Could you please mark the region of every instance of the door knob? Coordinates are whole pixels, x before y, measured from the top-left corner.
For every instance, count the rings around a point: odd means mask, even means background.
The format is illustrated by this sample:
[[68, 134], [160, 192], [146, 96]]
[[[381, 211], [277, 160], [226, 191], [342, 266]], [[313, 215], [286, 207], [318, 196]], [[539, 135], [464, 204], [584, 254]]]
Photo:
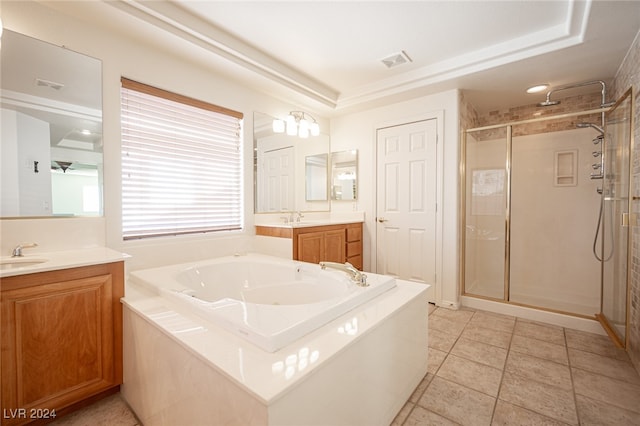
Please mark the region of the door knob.
[[379, 223], [383, 223], [389, 221], [381, 217], [377, 219]]

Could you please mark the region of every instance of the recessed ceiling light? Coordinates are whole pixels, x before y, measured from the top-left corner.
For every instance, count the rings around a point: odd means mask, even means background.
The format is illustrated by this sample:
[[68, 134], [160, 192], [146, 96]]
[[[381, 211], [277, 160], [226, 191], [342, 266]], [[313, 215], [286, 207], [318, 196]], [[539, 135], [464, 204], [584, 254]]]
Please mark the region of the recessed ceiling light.
[[526, 91], [528, 93], [538, 93], [546, 90], [549, 86], [548, 84], [540, 84], [528, 88]]

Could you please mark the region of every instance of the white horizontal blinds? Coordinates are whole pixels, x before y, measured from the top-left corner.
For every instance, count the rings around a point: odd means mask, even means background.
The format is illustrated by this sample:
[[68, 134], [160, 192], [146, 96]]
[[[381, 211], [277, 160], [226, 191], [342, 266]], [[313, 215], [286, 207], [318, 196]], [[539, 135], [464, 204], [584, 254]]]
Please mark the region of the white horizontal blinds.
[[236, 112], [167, 92], [123, 78], [121, 93], [122, 137], [122, 189], [123, 239], [129, 239], [155, 236], [242, 229], [242, 186], [241, 113]]

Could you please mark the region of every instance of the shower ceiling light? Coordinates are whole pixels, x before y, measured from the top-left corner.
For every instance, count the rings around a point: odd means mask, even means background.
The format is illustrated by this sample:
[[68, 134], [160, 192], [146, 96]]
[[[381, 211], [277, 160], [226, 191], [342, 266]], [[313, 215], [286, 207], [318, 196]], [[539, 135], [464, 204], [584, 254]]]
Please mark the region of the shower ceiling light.
[[528, 93], [538, 93], [546, 90], [549, 86], [548, 84], [540, 84], [528, 88], [526, 91]]

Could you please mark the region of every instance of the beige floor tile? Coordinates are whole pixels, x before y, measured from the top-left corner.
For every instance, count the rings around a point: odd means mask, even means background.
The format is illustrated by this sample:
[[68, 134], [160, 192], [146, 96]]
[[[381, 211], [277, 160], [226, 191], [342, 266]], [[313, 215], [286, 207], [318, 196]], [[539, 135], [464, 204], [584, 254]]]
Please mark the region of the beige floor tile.
[[476, 325], [487, 328], [509, 333], [512, 333], [515, 326], [516, 317], [480, 311], [476, 311], [470, 322]]
[[447, 352], [436, 350], [438, 349], [429, 348], [428, 357], [427, 373], [431, 374], [435, 374], [441, 366], [443, 362], [447, 356]]
[[640, 425], [640, 414], [609, 405], [580, 395], [576, 395], [579, 419], [582, 426], [608, 425], [625, 426], [635, 426]]
[[428, 347], [431, 348], [446, 352], [449, 352], [455, 343], [458, 338], [458, 336], [454, 334], [450, 334], [433, 328], [429, 328]]
[[516, 374], [525, 378], [561, 388], [569, 391], [573, 388], [569, 366], [517, 352], [511, 351], [507, 359], [505, 370], [511, 373]]
[[608, 357], [589, 352], [582, 351], [577, 349], [569, 348], [568, 352], [572, 367], [578, 368], [630, 383], [636, 385], [640, 385], [640, 378], [630, 361], [623, 361]]
[[444, 308], [439, 308], [434, 312], [434, 316], [438, 316], [442, 317], [458, 322], [462, 322], [467, 323], [474, 315], [474, 311], [471, 310], [461, 309], [456, 310]]
[[576, 395], [581, 395], [602, 402], [635, 412], [640, 412], [640, 386], [633, 385], [625, 382], [600, 375], [580, 369], [572, 368], [572, 372], [574, 387]]
[[514, 334], [513, 338], [511, 342], [510, 350], [534, 356], [563, 364], [568, 365], [567, 348], [563, 345], [554, 344], [536, 339]]
[[450, 353], [463, 358], [479, 362], [494, 368], [503, 369], [507, 355], [507, 350], [499, 347], [461, 337], [458, 340], [450, 352]]
[[499, 395], [499, 399], [566, 423], [574, 425], [578, 424], [577, 414], [574, 399], [573, 392], [535, 381], [505, 371]]
[[458, 424], [445, 418], [437, 414], [423, 408], [419, 406], [415, 406], [414, 410], [412, 411], [403, 426], [453, 426]]
[[516, 406], [505, 401], [498, 400], [496, 406], [493, 417], [492, 426], [563, 426], [567, 423], [560, 422], [524, 408]]
[[409, 399], [409, 402], [414, 403], [416, 403], [420, 398], [428, 386], [428, 385], [434, 377], [434, 375], [430, 373], [428, 373], [416, 388]]
[[514, 331], [515, 334], [559, 345], [565, 345], [565, 338], [563, 329], [559, 327], [517, 319]]
[[437, 308], [436, 306], [430, 303], [428, 305], [428, 315], [431, 315]]
[[621, 360], [629, 361], [627, 353], [622, 349], [616, 348], [608, 336], [601, 335], [570, 329], [566, 329], [567, 346], [573, 348]]
[[139, 425], [138, 421], [128, 406], [119, 395], [121, 394], [116, 394], [105, 398], [91, 405], [69, 415], [58, 419], [51, 424], [57, 426], [83, 426], [87, 425], [98, 426], [130, 426]]
[[440, 308], [429, 317], [429, 330], [438, 330], [445, 333], [457, 336], [459, 336], [462, 331], [465, 327], [468, 321], [460, 320], [455, 320], [442, 315], [438, 315], [438, 312], [444, 309]]
[[489, 425], [491, 420], [493, 410], [495, 403], [495, 398], [489, 396], [441, 378], [435, 377], [420, 400], [418, 405], [455, 422], [465, 425], [476, 426]]
[[502, 370], [494, 368], [450, 354], [446, 359], [438, 371], [436, 375], [437, 376], [478, 391], [496, 397], [498, 393], [502, 376]]
[[496, 330], [494, 330], [478, 326], [474, 324], [469, 324], [462, 333], [461, 337], [476, 341], [482, 342], [508, 350], [512, 334]]
[[401, 426], [406, 421], [414, 407], [414, 403], [407, 402], [396, 416], [391, 424], [391, 426]]

